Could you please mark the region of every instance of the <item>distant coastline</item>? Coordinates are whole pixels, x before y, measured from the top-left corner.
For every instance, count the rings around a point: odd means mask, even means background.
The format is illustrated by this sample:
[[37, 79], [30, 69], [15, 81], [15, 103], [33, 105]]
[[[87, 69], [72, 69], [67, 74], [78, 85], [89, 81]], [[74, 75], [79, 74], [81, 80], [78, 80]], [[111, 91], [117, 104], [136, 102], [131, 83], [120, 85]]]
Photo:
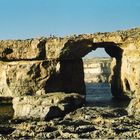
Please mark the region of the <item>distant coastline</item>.
[[83, 60], [84, 66], [84, 72], [85, 78], [84, 78], [86, 83], [92, 83], [107, 82], [109, 81], [109, 77], [111, 73], [110, 67], [112, 59], [113, 58], [107, 57], [101, 57], [97, 58], [98, 57], [94, 58], [90, 58], [86, 59]]

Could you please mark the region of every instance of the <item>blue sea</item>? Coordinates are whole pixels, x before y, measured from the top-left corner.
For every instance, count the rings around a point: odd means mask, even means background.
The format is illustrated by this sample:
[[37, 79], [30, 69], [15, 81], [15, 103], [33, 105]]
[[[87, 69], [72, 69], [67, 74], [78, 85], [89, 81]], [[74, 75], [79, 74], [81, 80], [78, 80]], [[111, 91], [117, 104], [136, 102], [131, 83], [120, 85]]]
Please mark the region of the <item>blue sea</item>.
[[130, 101], [128, 100], [119, 100], [114, 98], [111, 92], [111, 87], [110, 83], [86, 83], [86, 99], [87, 105], [93, 106], [96, 107], [108, 107], [115, 108], [113, 107], [118, 108], [123, 108], [127, 107]]
[[94, 101], [98, 100], [96, 101], [101, 100], [99, 101], [104, 100], [108, 100], [112, 99], [111, 88], [110, 84], [108, 83], [86, 83], [86, 101], [90, 102]]

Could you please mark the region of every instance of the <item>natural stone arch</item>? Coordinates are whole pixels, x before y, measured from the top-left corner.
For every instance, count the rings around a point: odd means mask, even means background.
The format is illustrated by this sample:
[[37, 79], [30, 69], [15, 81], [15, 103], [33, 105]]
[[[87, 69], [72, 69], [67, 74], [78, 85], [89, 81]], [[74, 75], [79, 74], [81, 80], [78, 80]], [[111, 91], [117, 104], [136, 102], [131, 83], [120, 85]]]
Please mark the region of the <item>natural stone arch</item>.
[[[73, 61], [82, 60], [82, 58], [90, 52], [95, 50], [99, 48], [104, 48], [106, 52], [110, 57], [114, 58], [115, 64], [114, 64], [112, 72], [110, 77], [111, 89], [112, 95], [117, 98], [123, 98], [125, 97], [123, 93], [123, 89], [121, 79], [121, 67], [122, 61], [123, 49], [120, 48], [117, 43], [111, 42], [93, 42], [93, 40], [89, 39], [83, 39], [81, 40], [76, 41], [72, 40], [69, 40], [65, 45], [63, 49], [63, 51], [61, 56], [64, 60], [64, 58], [67, 60], [63, 67], [67, 67], [65, 66], [68, 65], [68, 62]], [[79, 69], [79, 73], [81, 73], [83, 78], [83, 70], [80, 70], [80, 66]], [[85, 92], [85, 90], [84, 88], [83, 88], [84, 90], [80, 90], [82, 91]], [[68, 52], [64, 51], [66, 50], [70, 50]], [[69, 71], [65, 71], [66, 74]], [[71, 79], [67, 80], [70, 81], [70, 80]], [[80, 92], [80, 93], [84, 94], [81, 92]], [[81, 68], [83, 68], [82, 66]], [[80, 86], [82, 87], [84, 86]], [[80, 87], [78, 88], [80, 89]], [[78, 63], [77, 64], [78, 66]], [[83, 80], [82, 81], [83, 83]]]
[[139, 110], [140, 102], [139, 104], [140, 94], [140, 70], [139, 72], [140, 64], [140, 28], [136, 28], [129, 30], [123, 31], [89, 34], [84, 34], [76, 36], [71, 36], [62, 38], [60, 37], [41, 38], [37, 39], [17, 40], [10, 40], [0, 41], [0, 72], [1, 70], [0, 79], [0, 96], [6, 97], [9, 96], [14, 98], [17, 96], [33, 96], [40, 95], [40, 99], [44, 94], [54, 91], [75, 92], [79, 94], [85, 94], [84, 76], [83, 75], [82, 59], [87, 53], [92, 51], [99, 47], [105, 48], [106, 52], [117, 60], [112, 62], [112, 75], [111, 80], [113, 95], [118, 98], [122, 98], [124, 93], [125, 94], [133, 99], [130, 104], [131, 114], [139, 114]]

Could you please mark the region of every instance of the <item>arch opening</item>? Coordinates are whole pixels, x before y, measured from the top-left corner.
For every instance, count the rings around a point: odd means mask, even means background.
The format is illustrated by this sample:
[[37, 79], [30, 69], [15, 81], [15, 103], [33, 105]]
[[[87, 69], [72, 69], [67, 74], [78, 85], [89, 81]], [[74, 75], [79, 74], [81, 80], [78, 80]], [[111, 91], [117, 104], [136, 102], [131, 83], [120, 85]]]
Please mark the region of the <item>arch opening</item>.
[[[107, 88], [110, 88], [111, 97], [116, 97], [114, 98], [118, 100], [122, 99], [125, 100], [129, 98], [125, 95], [124, 95], [122, 82], [121, 79], [121, 72], [122, 60], [123, 50], [117, 45], [120, 45], [113, 42], [93, 42], [93, 40], [85, 39], [81, 39], [79, 40], [69, 40], [61, 51], [62, 51], [59, 60], [55, 62], [56, 67], [58, 62], [59, 66], [60, 64], [59, 70], [54, 69], [54, 73], [50, 73], [52, 74], [50, 78], [46, 81], [45, 88], [47, 93], [54, 92], [62, 92], [71, 93], [73, 92], [78, 93], [85, 96], [86, 92], [84, 77], [84, 67], [82, 59], [86, 58], [86, 55], [90, 53], [91, 51], [94, 55], [96, 50], [100, 52], [104, 51], [104, 54], [109, 57], [111, 57], [112, 62], [114, 63], [111, 69], [110, 70], [110, 65], [107, 66], [107, 65], [100, 63], [99, 62], [100, 66], [99, 66], [101, 70], [107, 69], [107, 70], [111, 71], [108, 76], [105, 80], [104, 71], [99, 73], [97, 69], [98, 76], [95, 76], [96, 80], [100, 83], [106, 83], [108, 84]], [[90, 76], [88, 77], [92, 78], [94, 77]], [[106, 85], [100, 85], [103, 87]], [[109, 95], [105, 96], [108, 97], [108, 96]]]
[[83, 58], [84, 70], [84, 77], [86, 88], [86, 101], [89, 105], [90, 104], [98, 106], [104, 106], [108, 101], [107, 105], [109, 102], [112, 98], [111, 90], [111, 86], [109, 82], [109, 77], [111, 73], [110, 66], [112, 60], [109, 55], [105, 52], [104, 48], [97, 48], [96, 51], [93, 51], [88, 54]]
[[[129, 102], [129, 98], [124, 95], [123, 90], [121, 79], [121, 72], [122, 58], [123, 50], [114, 43], [104, 42], [102, 43], [97, 43], [95, 44], [96, 48], [93, 52], [89, 53], [88, 55], [83, 58], [84, 66], [85, 81], [86, 89], [86, 99], [87, 103], [98, 106], [110, 106], [117, 107], [119, 106], [124, 107], [128, 106]], [[130, 88], [129, 83], [126, 82], [127, 89], [129, 90]], [[112, 62], [115, 63], [112, 68], [111, 64]], [[118, 100], [122, 99], [121, 102], [120, 101], [118, 105]], [[97, 57], [95, 59], [94, 55], [95, 56]], [[96, 54], [99, 53], [99, 55]], [[98, 74], [95, 73], [97, 72]], [[95, 80], [90, 80], [93, 79]], [[125, 98], [125, 102], [124, 100]]]

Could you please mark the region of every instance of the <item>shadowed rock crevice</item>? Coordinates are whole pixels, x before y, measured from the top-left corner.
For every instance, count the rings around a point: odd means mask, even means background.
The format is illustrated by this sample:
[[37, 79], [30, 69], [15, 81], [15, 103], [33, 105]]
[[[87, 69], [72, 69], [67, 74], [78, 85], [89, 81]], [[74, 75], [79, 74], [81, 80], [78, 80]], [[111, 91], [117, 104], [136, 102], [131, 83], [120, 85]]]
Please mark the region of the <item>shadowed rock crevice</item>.
[[61, 67], [60, 72], [61, 70], [61, 75], [63, 83], [63, 87], [65, 92], [74, 92], [82, 94], [82, 95], [85, 94], [85, 89], [84, 76], [84, 72], [82, 59], [78, 59], [80, 60], [71, 60], [65, 61], [67, 60], [61, 61]]
[[113, 69], [113, 73], [111, 79], [111, 91], [114, 97], [118, 98], [122, 98], [122, 99], [126, 97], [126, 98], [128, 97], [124, 96], [122, 84], [121, 77], [121, 73], [122, 61], [123, 49], [119, 48], [116, 44], [115, 47], [114, 45], [112, 50], [110, 47], [105, 47], [105, 50], [110, 56], [115, 58], [116, 63]]
[[126, 89], [127, 91], [131, 91], [130, 85], [127, 79], [125, 79], [125, 83]]
[[57, 67], [61, 68], [60, 69], [48, 79], [46, 83], [46, 87], [45, 88], [47, 93], [52, 92], [57, 92], [59, 91], [68, 93], [72, 92], [71, 93], [75, 92], [73, 93], [85, 94], [85, 88], [84, 79], [83, 64], [82, 59], [76, 60], [72, 60], [72, 59], [70, 60], [61, 60]]

